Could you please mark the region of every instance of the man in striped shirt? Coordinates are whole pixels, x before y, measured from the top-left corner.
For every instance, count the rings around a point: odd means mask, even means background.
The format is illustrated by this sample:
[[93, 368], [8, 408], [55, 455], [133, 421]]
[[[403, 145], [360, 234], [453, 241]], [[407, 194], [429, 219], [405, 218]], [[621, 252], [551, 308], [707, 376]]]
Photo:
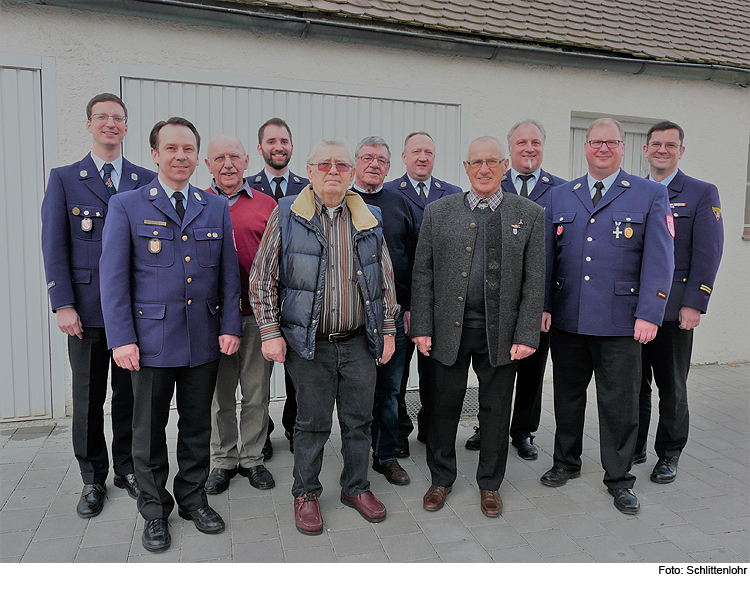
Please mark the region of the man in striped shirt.
[[348, 190], [354, 175], [354, 156], [344, 140], [322, 140], [310, 151], [307, 168], [311, 184], [295, 197], [282, 198], [270, 218], [250, 274], [249, 298], [259, 324], [264, 358], [285, 363], [297, 390], [298, 410], [294, 433], [294, 478], [293, 489], [296, 528], [305, 535], [321, 534], [324, 527], [317, 498], [323, 490], [319, 480], [324, 446], [330, 434], [335, 402], [341, 428], [343, 462], [341, 502], [354, 508], [370, 523], [385, 520], [386, 508], [372, 494], [367, 476], [376, 367], [388, 361], [394, 352], [395, 319], [399, 312], [391, 262], [384, 239], [379, 208], [368, 207], [359, 195]]

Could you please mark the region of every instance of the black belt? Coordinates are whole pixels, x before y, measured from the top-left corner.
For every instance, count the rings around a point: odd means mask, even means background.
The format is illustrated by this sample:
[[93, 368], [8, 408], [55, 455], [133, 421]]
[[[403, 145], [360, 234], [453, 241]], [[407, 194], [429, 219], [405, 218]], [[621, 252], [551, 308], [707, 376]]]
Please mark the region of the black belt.
[[360, 335], [363, 331], [363, 327], [361, 325], [359, 328], [349, 331], [334, 333], [317, 335], [317, 338], [321, 338], [330, 342], [341, 342], [346, 341], [356, 336]]

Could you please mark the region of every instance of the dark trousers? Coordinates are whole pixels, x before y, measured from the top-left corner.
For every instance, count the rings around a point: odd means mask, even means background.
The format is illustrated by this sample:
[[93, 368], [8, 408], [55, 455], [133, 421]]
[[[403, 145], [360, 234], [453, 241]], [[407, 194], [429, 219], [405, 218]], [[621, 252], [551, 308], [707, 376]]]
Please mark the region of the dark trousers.
[[652, 375], [658, 389], [659, 405], [659, 414], [655, 445], [655, 450], [659, 458], [670, 456], [679, 456], [687, 443], [689, 426], [687, 381], [693, 344], [693, 330], [680, 330], [678, 321], [664, 321], [658, 331], [655, 339], [643, 347], [642, 356], [643, 361], [639, 408], [639, 428], [636, 449], [639, 453], [645, 451], [651, 413], [651, 389]]
[[384, 464], [397, 459], [396, 450], [398, 444], [399, 430], [398, 398], [400, 391], [406, 355], [407, 339], [404, 330], [402, 318], [398, 318], [396, 322], [395, 351], [388, 363], [377, 367], [377, 377], [373, 415], [373, 420], [371, 429], [373, 457], [376, 462]]
[[431, 473], [432, 484], [447, 487], [453, 484], [457, 476], [455, 441], [464, 398], [470, 363], [473, 367], [479, 380], [479, 420], [481, 432], [481, 444], [476, 479], [481, 490], [498, 490], [504, 477], [508, 451], [508, 439], [512, 393], [516, 370], [516, 363], [494, 367], [490, 365], [486, 329], [464, 328], [456, 362], [451, 366], [444, 365], [430, 357], [426, 358], [425, 376], [429, 383], [432, 394], [430, 402], [425, 408], [428, 423], [427, 444], [427, 463]]
[[[296, 420], [297, 409], [296, 392], [295, 385], [287, 368], [284, 364], [285, 380], [285, 386], [286, 396], [282, 414], [282, 425], [285, 431], [289, 433], [293, 433]], [[273, 432], [275, 425], [269, 415], [268, 437]]]
[[339, 482], [346, 495], [357, 496], [369, 490], [368, 469], [372, 415], [376, 377], [376, 364], [366, 344], [365, 336], [361, 334], [346, 341], [333, 343], [322, 338], [316, 339], [314, 359], [305, 360], [292, 350], [288, 350], [285, 363], [296, 387], [298, 409], [294, 435], [294, 459], [292, 495], [296, 498], [310, 491], [321, 495], [322, 486], [319, 480], [325, 444], [331, 433], [334, 403], [337, 409], [341, 433], [343, 468]]
[[595, 378], [599, 425], [601, 464], [605, 470], [604, 483], [609, 488], [632, 488], [636, 477], [629, 473], [638, 429], [638, 394], [641, 376], [641, 345], [631, 337], [582, 335], [551, 328], [551, 346], [554, 386], [554, 405], [556, 424], [554, 451], [554, 465], [570, 470], [580, 470], [583, 445], [583, 428], [588, 386], [593, 373]]
[[73, 406], [72, 437], [74, 453], [79, 465], [84, 484], [103, 484], [106, 480], [109, 468], [109, 462], [104, 433], [104, 408], [107, 392], [107, 377], [111, 367], [112, 402], [111, 407], [112, 429], [113, 433], [112, 444], [113, 468], [117, 475], [133, 474], [132, 441], [133, 394], [129, 371], [119, 368], [111, 358], [106, 339], [105, 329], [100, 327], [83, 327], [83, 339], [72, 336], [68, 336], [68, 352], [72, 373], [72, 390]]
[[[180, 508], [192, 511], [208, 503], [204, 487], [208, 475], [210, 459], [211, 405], [219, 364], [218, 360], [194, 367], [141, 367], [139, 371], [131, 372], [135, 399], [133, 425], [133, 457], [136, 477], [141, 491], [138, 500], [138, 509], [145, 520], [168, 517], [173, 509], [175, 498]], [[177, 459], [178, 471], [174, 479], [174, 500], [166, 488], [169, 470], [166, 434], [170, 405], [175, 388], [178, 414]]]
[[[406, 407], [405, 398], [410, 371], [411, 360], [416, 349], [415, 344], [407, 337], [406, 355], [404, 365], [404, 370], [398, 400], [399, 430], [399, 447], [405, 447], [403, 442], [407, 441], [410, 433], [415, 429], [412, 420], [409, 416]], [[424, 370], [426, 357], [417, 351], [418, 360], [420, 409], [417, 417], [418, 433], [425, 436], [428, 430], [425, 412], [424, 410], [430, 398], [430, 387], [424, 377]]]
[[550, 343], [549, 332], [541, 332], [539, 345], [536, 352], [518, 362], [514, 405], [510, 429], [510, 438], [514, 441], [519, 441], [531, 436], [537, 431], [540, 421], [543, 383]]

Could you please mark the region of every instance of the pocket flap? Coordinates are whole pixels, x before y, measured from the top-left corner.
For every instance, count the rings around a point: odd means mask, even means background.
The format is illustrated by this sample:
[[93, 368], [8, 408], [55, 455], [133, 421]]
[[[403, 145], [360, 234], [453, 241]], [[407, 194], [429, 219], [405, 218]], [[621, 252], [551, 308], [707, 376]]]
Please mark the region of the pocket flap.
[[164, 239], [165, 240], [173, 240], [174, 236], [174, 233], [172, 229], [160, 226], [140, 224], [137, 227], [137, 235], [143, 237]]
[[133, 306], [133, 316], [138, 318], [155, 319], [164, 319], [165, 316], [166, 304], [162, 303], [151, 303], [135, 302]]
[[73, 279], [73, 283], [78, 284], [87, 284], [91, 283], [92, 275], [92, 270], [88, 269], [74, 268], [72, 271]]
[[194, 234], [195, 240], [200, 241], [214, 240], [218, 240], [222, 238], [222, 227], [206, 227], [204, 228], [194, 228]]
[[553, 223], [568, 223], [573, 222], [576, 216], [576, 212], [570, 212], [568, 213], [562, 213], [556, 214], [555, 213], [556, 217], [553, 221]]
[[615, 281], [615, 295], [639, 295], [639, 281]]
[[631, 212], [613, 212], [613, 221], [617, 222], [636, 223], [643, 223], [643, 212], [637, 212], [633, 213]]
[[556, 289], [558, 290], [562, 290], [565, 282], [565, 279], [562, 277], [558, 277], [556, 280]]
[[215, 299], [207, 302], [207, 304], [209, 311], [212, 315], [215, 315], [219, 313], [220, 309], [220, 299], [217, 298]]

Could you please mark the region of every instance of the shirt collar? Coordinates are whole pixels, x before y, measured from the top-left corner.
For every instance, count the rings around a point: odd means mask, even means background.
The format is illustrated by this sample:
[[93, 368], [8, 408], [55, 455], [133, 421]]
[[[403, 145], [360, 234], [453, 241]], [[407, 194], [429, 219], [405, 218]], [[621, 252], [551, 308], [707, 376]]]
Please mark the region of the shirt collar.
[[341, 204], [333, 208], [330, 208], [324, 204], [320, 198], [316, 194], [312, 193], [314, 194], [316, 212], [320, 216], [322, 216], [323, 212], [334, 211], [340, 207], [341, 209], [341, 214], [344, 215], [347, 210], [347, 205], [346, 198], [344, 197]]
[[[118, 178], [122, 176], [122, 168], [123, 158], [121, 153], [115, 160], [111, 162], [111, 163]], [[95, 164], [101, 177], [103, 167], [106, 162], [91, 151], [91, 157]]]
[[[606, 194], [606, 193], [614, 183], [621, 171], [619, 168], [616, 172], [602, 180], [604, 187], [602, 190], [602, 195]], [[594, 190], [594, 184], [599, 181], [591, 176], [590, 173], [587, 173], [587, 180], [590, 194], [593, 194]]]
[[[157, 177], [159, 182], [161, 186], [165, 192], [168, 198], [173, 199], [173, 194], [177, 191], [164, 183], [160, 177]], [[188, 184], [180, 191], [183, 195], [185, 200], [185, 206], [187, 206], [188, 198], [190, 189], [190, 185]]]
[[[536, 183], [538, 182], [541, 174], [541, 169], [539, 168], [530, 173], [534, 178]], [[520, 173], [511, 167], [511, 178], [515, 186], [516, 179], [521, 173]], [[527, 173], [522, 173], [525, 174]]]
[[379, 193], [383, 190], [383, 186], [382, 184], [379, 188], [372, 192], [368, 192], [368, 191], [362, 188], [355, 183], [352, 186], [353, 189], [358, 192], [365, 195], [373, 195]]
[[489, 205], [490, 208], [494, 213], [502, 201], [503, 197], [502, 189], [499, 190], [488, 198], [482, 198], [472, 189], [470, 189], [467, 195], [467, 199], [469, 207], [473, 212], [480, 203], [484, 202]]
[[219, 195], [229, 198], [237, 197], [244, 191], [246, 195], [252, 198], [252, 195], [248, 181], [245, 178], [241, 188], [233, 195], [228, 195], [224, 190], [219, 187], [215, 181], [215, 178], [212, 177], [211, 182], [211, 188]]
[[279, 176], [283, 177], [286, 182], [288, 182], [290, 174], [290, 172], [288, 169], [284, 175], [277, 175], [271, 174], [264, 166], [263, 170], [266, 176], [268, 182], [270, 186], [275, 189], [275, 185], [272, 185], [273, 179]]
[[412, 184], [415, 190], [419, 195], [419, 191], [418, 184], [421, 182], [424, 184], [424, 190], [426, 195], [428, 195], [431, 187], [431, 183], [432, 177], [431, 177], [424, 181], [420, 181], [416, 180], [412, 178], [407, 174], [407, 176]]
[[660, 181], [656, 181], [652, 178], [650, 174], [649, 174], [647, 178], [655, 182], [658, 182], [664, 185], [664, 186], [668, 186], [675, 177], [679, 170], [680, 169], [675, 169], [675, 171], [667, 177], [663, 179]]

